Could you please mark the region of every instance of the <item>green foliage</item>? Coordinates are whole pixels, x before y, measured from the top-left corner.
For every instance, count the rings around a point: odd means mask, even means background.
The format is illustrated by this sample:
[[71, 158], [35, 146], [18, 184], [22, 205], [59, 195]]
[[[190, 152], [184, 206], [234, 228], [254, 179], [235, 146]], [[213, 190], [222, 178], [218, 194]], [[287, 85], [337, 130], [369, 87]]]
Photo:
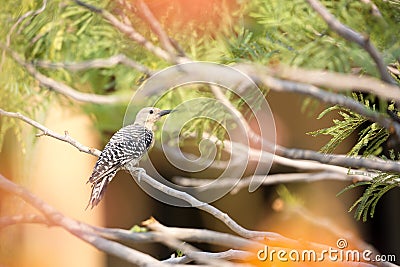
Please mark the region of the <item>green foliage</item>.
[[[324, 153], [332, 153], [339, 144], [340, 144], [353, 133], [359, 130], [357, 142], [348, 153], [349, 156], [361, 155], [366, 156], [373, 155], [378, 156], [382, 151], [381, 145], [388, 139], [389, 133], [387, 130], [376, 123], [370, 122], [362, 116], [348, 109], [337, 106], [333, 106], [323, 111], [318, 117], [318, 119], [335, 110], [342, 118], [333, 120], [333, 125], [330, 127], [312, 132], [308, 133], [313, 136], [322, 135], [329, 135], [333, 137], [330, 140], [320, 151]], [[370, 98], [364, 98], [362, 94], [357, 94], [353, 93], [353, 98], [358, 101], [362, 102], [367, 108], [376, 111], [375, 105]]]
[[[23, 70], [24, 69], [7, 56], [5, 52], [1, 51], [0, 60], [0, 108], [10, 111], [19, 112], [30, 117], [35, 118], [39, 121], [43, 120], [43, 112], [45, 111], [50, 98], [47, 92], [40, 90], [38, 83]], [[3, 3], [0, 12], [0, 18], [2, 27], [0, 27], [0, 40], [5, 43], [6, 38], [11, 28], [16, 22], [15, 18], [31, 9], [39, 8], [39, 4], [37, 5], [31, 1], [19, 1], [19, 3], [15, 2], [11, 3]], [[23, 123], [19, 120], [0, 117], [0, 152], [2, 147], [5, 135], [8, 131], [12, 131], [13, 136], [18, 140], [22, 147], [22, 153], [25, 154], [27, 145], [22, 134], [22, 127]], [[15, 50], [22, 50], [26, 44], [25, 40], [19, 40], [14, 45], [14, 41], [20, 36], [16, 33], [20, 27], [16, 27], [13, 35], [10, 35], [11, 44]], [[22, 7], [19, 9], [14, 7], [16, 6]]]
[[322, 129], [308, 133], [313, 136], [322, 135], [331, 135], [332, 137], [330, 140], [320, 151], [325, 153], [329, 153], [333, 152], [335, 148], [353, 133], [359, 126], [363, 124], [366, 120], [365, 118], [347, 109], [342, 108], [338, 106], [334, 106], [327, 109], [321, 113], [317, 118], [320, 119], [329, 112], [336, 110], [338, 110], [338, 114], [343, 118], [333, 120], [334, 125], [326, 129]]
[[[360, 67], [365, 71], [373, 75], [377, 75], [375, 65], [366, 52], [356, 44], [348, 42], [333, 32], [312, 8], [305, 1], [299, 0], [272, 1], [252, 0], [246, 5], [241, 27], [233, 34], [226, 38], [227, 48], [224, 52], [224, 58], [227, 62], [243, 60], [249, 60], [262, 63], [271, 62], [281, 62], [287, 64], [312, 68], [333, 70], [341, 72], [350, 72], [351, 68]], [[385, 59], [391, 63], [400, 53], [400, 41], [397, 37], [398, 18], [395, 14], [399, 12], [398, 6], [390, 9], [391, 3], [379, 3], [383, 17], [371, 16], [371, 6], [358, 1], [349, 1], [345, 0], [333, 1], [320, 1], [337, 18], [343, 23], [364, 34], [369, 35], [372, 41], [379, 49], [384, 51]]]
[[[34, 16], [27, 16], [12, 33], [10, 48], [24, 56], [26, 60], [34, 63], [40, 60], [68, 63], [108, 57], [123, 52], [135, 59], [155, 58], [149, 53], [131, 53], [140, 46], [131, 43], [132, 50], [126, 51], [126, 38], [106, 21], [96, 14], [71, 2], [57, 1], [48, 1], [46, 8], [40, 13]], [[6, 53], [0, 74], [0, 85], [2, 89], [0, 103], [2, 108], [11, 111], [17, 111], [34, 119], [43, 118], [43, 113], [49, 100], [55, 98], [68, 105], [74, 104], [57, 94], [53, 94], [47, 88], [43, 90], [34, 79], [27, 74], [23, 68], [14, 62]], [[49, 69], [37, 68], [40, 72], [56, 80], [66, 84], [80, 91], [102, 94], [123, 94], [130, 93], [131, 88], [135, 88], [142, 74], [123, 65], [119, 65], [114, 67], [75, 72], [64, 69]], [[83, 105], [83, 109], [89, 113], [98, 123], [98, 128], [107, 133], [112, 132], [121, 126], [122, 119], [117, 124], [116, 115], [121, 114], [118, 118], [123, 118], [123, 111], [126, 107], [116, 106]], [[20, 5], [11, 2], [5, 3], [0, 13], [3, 22], [8, 21], [0, 30], [0, 38], [3, 43], [12, 26], [22, 13], [40, 8], [43, 1], [21, 1]], [[0, 145], [7, 129], [11, 129], [20, 137], [21, 131], [18, 120], [12, 120], [1, 118], [0, 129]], [[108, 0], [94, 1], [88, 1], [88, 3], [101, 7], [107, 7]], [[22, 6], [21, 10], [15, 9], [15, 5]], [[39, 109], [42, 113], [38, 113]]]
[[254, 35], [254, 32], [252, 32], [248, 29], [243, 28], [240, 33], [236, 36], [226, 40], [226, 45], [227, 53], [222, 56], [222, 62], [226, 64], [235, 62], [239, 62], [245, 60], [255, 62], [253, 61], [258, 61], [261, 63], [267, 63], [274, 53], [278, 53], [278, 51], [271, 51], [263, 45], [258, 42]]
[[[178, 257], [182, 257], [185, 256], [184, 252], [180, 250], [176, 250], [175, 254], [177, 258]], [[185, 242], [182, 243], [185, 244]]]
[[300, 206], [301, 206], [304, 204], [302, 200], [294, 194], [291, 192], [289, 190], [286, 186], [281, 184], [277, 187], [276, 191], [279, 196], [284, 202], [288, 207], [293, 208]]
[[138, 225], [133, 225], [135, 226], [131, 227], [130, 231], [134, 233], [139, 233], [148, 232], [148, 229], [146, 227], [142, 227]]
[[381, 197], [390, 190], [399, 186], [400, 178], [400, 174], [385, 173], [381, 173], [369, 181], [359, 182], [351, 185], [347, 187], [337, 194], [339, 195], [354, 188], [362, 186], [367, 186], [362, 196], [350, 207], [349, 211], [355, 210], [355, 218], [358, 220], [363, 219], [361, 220], [366, 221], [369, 217], [373, 218], [376, 206]]
[[[357, 155], [362, 154], [363, 156], [367, 156], [372, 155], [377, 156], [382, 153], [382, 144], [388, 139], [389, 135], [388, 131], [384, 128], [380, 126], [376, 123], [372, 123], [360, 131], [358, 141], [353, 147], [348, 154], [351, 155]], [[365, 150], [361, 153], [362, 148]]]
[[[217, 138], [215, 144], [217, 145], [219, 157], [223, 147], [222, 141], [226, 139], [227, 135], [227, 129], [234, 127], [232, 121], [232, 116], [223, 109], [221, 104], [214, 100], [214, 98], [208, 86], [199, 84], [192, 84], [183, 86], [170, 90], [162, 96], [156, 99], [149, 100], [157, 106], [163, 109], [169, 109], [174, 108], [180, 105], [178, 109], [186, 111], [174, 113], [174, 120], [176, 123], [185, 122], [182, 128], [178, 127], [180, 131], [179, 135], [181, 136], [179, 145], [183, 147], [188, 146], [198, 147], [199, 142], [204, 139], [204, 133]], [[168, 134], [173, 135], [178, 134], [165, 132], [156, 132], [157, 137]], [[225, 95], [229, 100], [235, 97], [227, 91]]]
[[[320, 118], [326, 114], [335, 110], [341, 117], [341, 119], [333, 119], [333, 126], [310, 133], [315, 136], [320, 134], [332, 136], [331, 140], [321, 149], [321, 152], [328, 153], [333, 152], [336, 147], [352, 133], [358, 131], [358, 136], [357, 141], [347, 154], [353, 156], [361, 155], [365, 157], [372, 156], [380, 156], [383, 150], [382, 146], [384, 142], [388, 140], [389, 136], [388, 130], [373, 122], [368, 121], [367, 119], [347, 109], [336, 106], [324, 110], [318, 118]], [[396, 188], [398, 184], [399, 174], [381, 173], [370, 181], [358, 182], [347, 187], [338, 194], [340, 194], [351, 189], [362, 186], [366, 186], [364, 193], [351, 207], [350, 211], [355, 210], [355, 219], [366, 221], [368, 216], [373, 217], [376, 205], [382, 196], [391, 189]], [[369, 97], [364, 98], [362, 94], [357, 94], [353, 93], [353, 98], [362, 103], [371, 110], [378, 111], [374, 103], [376, 99]], [[380, 110], [387, 109], [397, 112], [393, 104], [390, 105], [380, 104]], [[396, 159], [393, 154], [392, 159]]]

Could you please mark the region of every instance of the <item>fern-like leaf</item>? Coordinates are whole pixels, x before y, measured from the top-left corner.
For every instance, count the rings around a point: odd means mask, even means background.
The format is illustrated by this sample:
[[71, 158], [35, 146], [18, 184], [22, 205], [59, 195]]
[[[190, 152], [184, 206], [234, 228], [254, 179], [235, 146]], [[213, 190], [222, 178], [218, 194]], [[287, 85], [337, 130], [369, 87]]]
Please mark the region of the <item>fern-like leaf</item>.
[[371, 218], [374, 216], [375, 210], [377, 204], [384, 194], [390, 190], [399, 186], [400, 182], [400, 174], [386, 173], [381, 173], [370, 181], [365, 181], [356, 183], [349, 186], [344, 189], [337, 194], [339, 195], [352, 189], [356, 187], [367, 186], [362, 196], [350, 207], [349, 211], [356, 210], [354, 215], [357, 220], [361, 219], [365, 222], [370, 216]]

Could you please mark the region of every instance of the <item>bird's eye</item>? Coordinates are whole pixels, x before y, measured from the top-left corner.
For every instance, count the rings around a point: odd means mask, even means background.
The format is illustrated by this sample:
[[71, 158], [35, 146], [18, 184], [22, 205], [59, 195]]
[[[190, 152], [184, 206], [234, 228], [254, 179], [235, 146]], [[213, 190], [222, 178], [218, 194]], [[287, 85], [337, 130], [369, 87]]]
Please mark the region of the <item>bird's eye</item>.
[[152, 114], [155, 112], [152, 110], [150, 110], [149, 113]]

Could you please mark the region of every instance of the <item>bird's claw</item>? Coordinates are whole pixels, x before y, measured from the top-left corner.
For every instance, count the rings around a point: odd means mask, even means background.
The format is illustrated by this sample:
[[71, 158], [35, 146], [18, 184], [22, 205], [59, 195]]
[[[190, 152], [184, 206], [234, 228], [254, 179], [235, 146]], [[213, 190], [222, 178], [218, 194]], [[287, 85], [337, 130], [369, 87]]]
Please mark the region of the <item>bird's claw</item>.
[[137, 177], [139, 184], [141, 181], [141, 177], [143, 173], [146, 174], [146, 171], [142, 168], [137, 167], [137, 168], [134, 169], [135, 174], [136, 172], [136, 177]]

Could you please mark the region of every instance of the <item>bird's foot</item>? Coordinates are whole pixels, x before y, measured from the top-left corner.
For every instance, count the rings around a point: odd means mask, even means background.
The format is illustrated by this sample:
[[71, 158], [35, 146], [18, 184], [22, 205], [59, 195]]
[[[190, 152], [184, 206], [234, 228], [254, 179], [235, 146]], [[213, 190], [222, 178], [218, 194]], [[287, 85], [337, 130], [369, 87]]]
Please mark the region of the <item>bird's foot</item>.
[[146, 174], [146, 173], [145, 169], [138, 167], [136, 167], [131, 171], [134, 172], [137, 178], [139, 183], [140, 183], [141, 179], [141, 177], [143, 173]]

